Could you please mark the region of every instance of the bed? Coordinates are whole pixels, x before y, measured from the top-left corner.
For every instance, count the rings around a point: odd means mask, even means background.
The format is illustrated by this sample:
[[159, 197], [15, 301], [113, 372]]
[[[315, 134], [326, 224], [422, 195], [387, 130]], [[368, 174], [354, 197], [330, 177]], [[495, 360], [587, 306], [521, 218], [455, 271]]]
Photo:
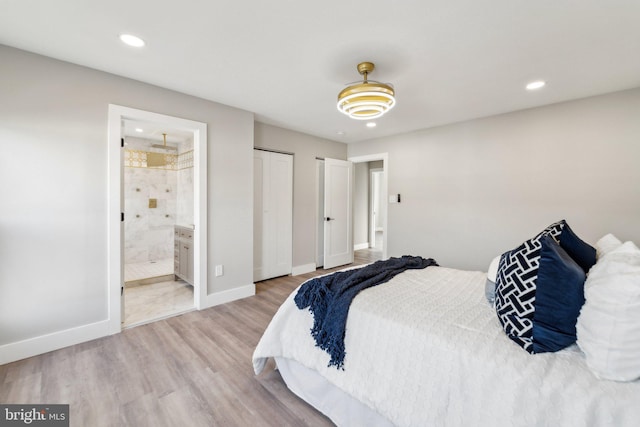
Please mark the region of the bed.
[[485, 298], [486, 273], [433, 266], [419, 270], [407, 270], [385, 283], [362, 291], [352, 302], [346, 324], [345, 346], [346, 350], [343, 369], [328, 365], [330, 355], [316, 346], [310, 332], [313, 325], [313, 314], [308, 310], [301, 310], [294, 304], [295, 290], [284, 302], [265, 331], [252, 357], [256, 375], [263, 371], [269, 358], [274, 358], [285, 383], [293, 392], [329, 417], [337, 426], [530, 426], [534, 425], [565, 426], [637, 426], [640, 419], [640, 381], [614, 381], [598, 379], [587, 365], [584, 353], [575, 343], [560, 351], [533, 355], [526, 352], [506, 336], [494, 309]]

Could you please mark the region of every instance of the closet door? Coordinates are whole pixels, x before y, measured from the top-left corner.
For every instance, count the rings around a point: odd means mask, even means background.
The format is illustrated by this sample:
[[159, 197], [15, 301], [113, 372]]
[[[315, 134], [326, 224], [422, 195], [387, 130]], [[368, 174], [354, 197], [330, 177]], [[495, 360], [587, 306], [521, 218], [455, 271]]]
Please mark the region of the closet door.
[[254, 150], [254, 282], [274, 277], [290, 274], [292, 267], [292, 228], [293, 190], [293, 155]]
[[253, 265], [254, 263], [253, 278], [254, 282], [261, 280], [265, 275], [263, 254], [265, 253], [264, 224], [265, 202], [265, 187], [264, 178], [266, 165], [265, 164], [268, 160], [266, 151], [254, 150], [254, 214], [253, 219], [254, 231], [253, 254]]

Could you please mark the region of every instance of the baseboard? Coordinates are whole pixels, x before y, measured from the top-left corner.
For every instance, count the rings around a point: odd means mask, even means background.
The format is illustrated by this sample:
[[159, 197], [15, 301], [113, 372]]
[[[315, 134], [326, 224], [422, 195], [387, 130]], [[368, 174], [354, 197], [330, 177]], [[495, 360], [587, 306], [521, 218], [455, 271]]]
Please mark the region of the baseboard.
[[369, 243], [367, 242], [363, 243], [355, 244], [354, 246], [354, 250], [358, 250], [367, 249], [369, 248]]
[[205, 304], [202, 308], [206, 308], [222, 304], [236, 300], [248, 297], [255, 295], [255, 284], [251, 284], [223, 291], [213, 293], [206, 296], [206, 300]]
[[298, 266], [294, 266], [292, 269], [291, 276], [295, 276], [308, 273], [313, 272], [316, 270], [316, 264], [314, 263], [308, 263], [310, 264], [306, 264]]
[[0, 346], [0, 365], [38, 355], [95, 339], [110, 335], [109, 328], [109, 320], [103, 320], [98, 322], [40, 336]]

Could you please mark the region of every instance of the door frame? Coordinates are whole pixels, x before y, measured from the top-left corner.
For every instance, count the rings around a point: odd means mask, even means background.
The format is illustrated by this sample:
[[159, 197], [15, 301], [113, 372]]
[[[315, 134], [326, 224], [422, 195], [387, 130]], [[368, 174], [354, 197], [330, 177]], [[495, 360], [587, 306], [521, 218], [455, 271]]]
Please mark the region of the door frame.
[[108, 222], [108, 247], [107, 251], [108, 277], [107, 285], [109, 333], [114, 334], [122, 331], [121, 318], [122, 314], [121, 289], [123, 285], [123, 249], [124, 241], [121, 230], [123, 223], [120, 215], [125, 211], [122, 204], [123, 184], [122, 172], [124, 168], [121, 143], [123, 120], [135, 120], [168, 125], [168, 126], [193, 133], [194, 151], [194, 307], [199, 310], [205, 306], [207, 293], [207, 185], [207, 124], [185, 119], [113, 104], [109, 104], [108, 115]]
[[362, 163], [382, 160], [383, 164], [382, 170], [384, 172], [382, 181], [381, 208], [384, 214], [383, 223], [383, 252], [382, 259], [388, 259], [388, 236], [389, 232], [388, 225], [388, 186], [389, 166], [388, 153], [378, 153], [374, 154], [348, 157], [348, 160], [354, 163]]

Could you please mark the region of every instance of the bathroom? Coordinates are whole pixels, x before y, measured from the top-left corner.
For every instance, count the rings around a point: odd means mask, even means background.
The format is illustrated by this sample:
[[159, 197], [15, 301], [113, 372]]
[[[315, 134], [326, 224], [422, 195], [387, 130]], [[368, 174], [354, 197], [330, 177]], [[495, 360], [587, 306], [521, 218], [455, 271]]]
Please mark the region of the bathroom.
[[194, 309], [193, 282], [193, 253], [190, 249], [188, 238], [192, 238], [194, 216], [193, 133], [171, 129], [154, 124], [124, 120], [123, 176], [124, 218], [124, 305], [123, 327], [130, 327], [186, 312]]

